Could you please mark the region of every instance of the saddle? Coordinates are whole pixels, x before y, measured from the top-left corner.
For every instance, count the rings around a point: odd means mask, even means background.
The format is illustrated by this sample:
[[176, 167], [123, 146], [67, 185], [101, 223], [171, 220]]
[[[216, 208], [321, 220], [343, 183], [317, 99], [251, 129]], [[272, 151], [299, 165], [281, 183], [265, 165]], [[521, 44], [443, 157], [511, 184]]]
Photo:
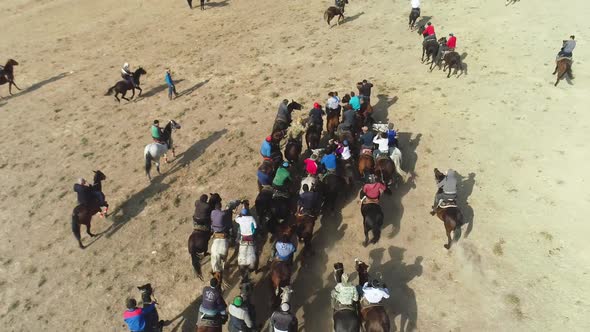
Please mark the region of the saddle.
[[384, 307], [385, 306], [381, 303], [370, 303], [363, 297], [360, 302], [361, 312], [362, 315], [365, 315], [368, 310], [372, 308], [380, 307]]
[[227, 234], [225, 233], [224, 233], [217, 232], [213, 233], [213, 238], [216, 239], [225, 239], [227, 238]]
[[282, 198], [289, 199], [289, 193], [284, 191], [279, 190], [275, 188], [274, 187], [273, 195], [273, 199], [276, 198]]
[[297, 217], [302, 216], [307, 216], [312, 218], [316, 218], [317, 217], [313, 212], [305, 209], [299, 209], [296, 214]]
[[219, 315], [215, 316], [211, 316], [201, 313], [201, 317], [200, 315], [197, 323], [197, 327], [220, 327], [221, 325], [221, 320], [219, 317]]
[[261, 191], [266, 191], [273, 190], [273, 189], [272, 185], [261, 185]]
[[335, 313], [339, 311], [349, 310], [350, 311], [355, 311], [356, 313], [356, 308], [354, 304], [348, 305], [342, 304], [336, 301], [335, 300], [334, 310], [333, 308], [334, 313]]
[[564, 59], [569, 61], [570, 63], [571, 64], [573, 60], [573, 57], [559, 56], [559, 54], [556, 58], [556, 62], [561, 61], [559, 60], [564, 60]]
[[372, 150], [367, 148], [362, 148], [361, 150], [361, 154], [366, 154], [372, 156]]
[[389, 153], [379, 153], [376, 159], [376, 161], [379, 161], [385, 159], [390, 159], [389, 155], [387, 154]]
[[198, 224], [194, 222], [193, 225], [193, 231], [209, 232], [210, 231], [210, 227], [208, 225]]
[[254, 240], [253, 238], [247, 239], [242, 238], [239, 242], [240, 245], [247, 246], [253, 246], [255, 245]]
[[371, 204], [379, 204], [379, 198], [370, 198], [367, 196], [365, 196], [362, 201], [362, 205]]
[[456, 199], [449, 199], [445, 200], [440, 200], [437, 207], [443, 209], [454, 207], [457, 207], [457, 204]]

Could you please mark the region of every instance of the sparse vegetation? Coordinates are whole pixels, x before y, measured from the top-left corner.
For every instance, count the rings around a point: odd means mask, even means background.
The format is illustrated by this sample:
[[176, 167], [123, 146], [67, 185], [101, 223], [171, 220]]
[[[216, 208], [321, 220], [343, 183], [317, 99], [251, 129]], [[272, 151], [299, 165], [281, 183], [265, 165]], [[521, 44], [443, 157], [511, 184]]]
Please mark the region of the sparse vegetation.
[[497, 256], [502, 256], [504, 253], [503, 248], [503, 244], [505, 243], [504, 239], [500, 239], [494, 246], [493, 249], [493, 253]]

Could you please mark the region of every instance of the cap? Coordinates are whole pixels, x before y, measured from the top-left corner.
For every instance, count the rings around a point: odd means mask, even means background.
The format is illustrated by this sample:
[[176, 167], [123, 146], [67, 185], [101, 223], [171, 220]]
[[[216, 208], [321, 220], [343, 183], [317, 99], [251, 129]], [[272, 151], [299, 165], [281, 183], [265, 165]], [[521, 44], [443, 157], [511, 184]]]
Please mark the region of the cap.
[[449, 33], [449, 36], [454, 36], [454, 34], [453, 33]]
[[238, 307], [240, 307], [243, 303], [243, 298], [240, 296], [236, 296], [233, 301], [233, 304]]
[[159, 119], [158, 121], [157, 119], [152, 122], [155, 124], [159, 124]]
[[83, 178], [79, 178], [78, 180], [78, 184], [82, 184], [86, 183], [86, 180]]
[[244, 208], [241, 210], [241, 214], [243, 215], [247, 215], [248, 213], [248, 209]]
[[319, 103], [315, 102], [313, 106], [315, 107], [313, 108], [320, 108], [320, 107]]
[[281, 311], [286, 312], [290, 310], [290, 306], [289, 303], [285, 303], [287, 302], [283, 303], [282, 303], [280, 307]]
[[282, 165], [284, 167], [289, 167], [290, 166], [289, 162], [285, 161]]
[[271, 142], [272, 138], [272, 136], [268, 135], [270, 136], [267, 136], [265, 140], [268, 142]]
[[348, 146], [349, 144], [348, 140], [345, 140], [342, 142], [344, 146]]

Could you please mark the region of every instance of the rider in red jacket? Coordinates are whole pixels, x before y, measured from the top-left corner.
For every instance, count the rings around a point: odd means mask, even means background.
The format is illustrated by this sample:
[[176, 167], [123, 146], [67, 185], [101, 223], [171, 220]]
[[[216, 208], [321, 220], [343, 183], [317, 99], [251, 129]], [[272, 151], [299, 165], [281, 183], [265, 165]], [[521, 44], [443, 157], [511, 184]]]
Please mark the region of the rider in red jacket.
[[449, 37], [449, 38], [446, 45], [447, 46], [449, 51], [454, 51], [454, 50], [456, 46], [456, 41], [457, 39], [452, 32], [451, 34], [450, 32]]
[[435, 35], [435, 32], [434, 27], [431, 22], [428, 22], [423, 33], [424, 38], [429, 37], [427, 36]]

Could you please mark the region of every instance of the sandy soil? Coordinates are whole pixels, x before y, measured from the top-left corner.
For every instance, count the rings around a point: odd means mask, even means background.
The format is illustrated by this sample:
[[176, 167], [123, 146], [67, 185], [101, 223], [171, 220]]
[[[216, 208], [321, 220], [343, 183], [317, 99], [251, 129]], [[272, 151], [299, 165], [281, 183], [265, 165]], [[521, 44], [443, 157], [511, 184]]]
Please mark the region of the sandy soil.
[[[193, 276], [186, 247], [193, 201], [202, 193], [217, 191], [225, 198], [254, 198], [258, 143], [269, 131], [279, 100], [290, 97], [309, 106], [332, 90], [349, 92], [357, 81], [366, 77], [376, 84], [373, 100], [380, 120], [394, 121], [401, 132], [405, 169], [417, 173], [416, 183], [403, 185], [385, 201], [386, 225], [380, 244], [363, 249], [360, 213], [356, 201], [349, 200], [338, 215], [323, 218], [314, 238], [315, 256], [294, 277], [294, 306], [304, 331], [330, 331], [331, 323], [329, 304], [332, 264], [340, 260], [351, 270], [355, 256], [370, 261], [372, 274], [381, 273], [394, 294], [386, 304], [397, 330], [444, 331], [590, 331], [590, 265], [585, 218], [590, 212], [587, 169], [589, 116], [582, 108], [588, 104], [586, 59], [590, 56], [583, 33], [590, 8], [585, 1], [537, 1], [524, 0], [506, 7], [503, 1], [423, 1], [422, 14], [430, 17], [440, 36], [454, 31], [468, 70], [462, 76], [449, 78], [437, 70], [430, 74], [420, 60], [420, 36], [407, 30], [407, 1], [353, 0], [347, 8], [347, 18], [343, 25], [329, 29], [321, 17], [329, 1], [211, 1], [205, 11], [189, 10], [184, 1], [1, 0], [2, 62], [11, 57], [20, 62], [14, 73], [24, 91], [0, 101], [1, 123], [4, 135], [0, 160], [0, 223], [0, 323], [4, 331], [125, 331], [121, 316], [126, 296], [139, 296], [134, 287], [149, 281], [155, 286], [162, 318], [175, 320], [167, 331], [192, 331], [203, 284]], [[92, 169], [101, 169], [109, 177], [103, 188], [115, 214], [107, 220], [94, 219], [94, 230], [105, 233], [85, 250], [78, 249], [70, 230], [70, 212], [76, 202], [71, 187], [78, 176], [90, 178]], [[428, 215], [433, 192], [432, 168], [455, 168], [462, 176], [459, 195], [466, 217], [474, 222], [451, 251], [445, 251], [443, 224]], [[143, 172], [142, 150], [150, 140], [148, 129], [153, 118], [177, 120], [184, 127], [174, 135], [180, 155], [149, 185]], [[149, 73], [142, 82], [144, 98], [119, 104], [102, 94], [118, 80], [122, 62], [143, 66]], [[574, 33], [579, 39], [574, 68], [576, 80], [553, 87], [553, 60], [561, 40]], [[171, 66], [181, 98], [168, 102], [163, 77], [165, 66]], [[263, 317], [268, 314], [266, 282], [256, 285], [258, 309]], [[228, 300], [238, 291], [232, 287], [225, 295]], [[0, 86], [0, 95], [7, 97], [7, 85]], [[237, 275], [228, 279], [235, 287]]]

